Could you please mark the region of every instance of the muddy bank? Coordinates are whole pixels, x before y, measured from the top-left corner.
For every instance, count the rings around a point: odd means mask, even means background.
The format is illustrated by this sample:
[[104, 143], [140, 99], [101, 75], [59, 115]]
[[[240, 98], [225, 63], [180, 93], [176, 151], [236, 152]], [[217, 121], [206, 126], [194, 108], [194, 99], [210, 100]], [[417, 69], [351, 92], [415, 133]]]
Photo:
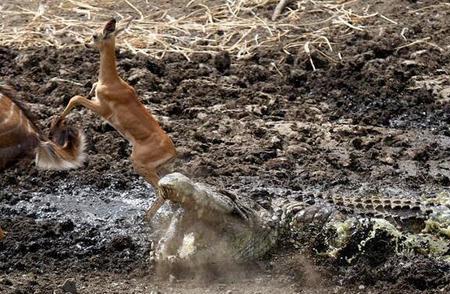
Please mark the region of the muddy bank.
[[[412, 40], [432, 35], [438, 48], [424, 44], [402, 47], [408, 44], [396, 31], [366, 32], [341, 41], [343, 61], [335, 63], [318, 55], [312, 55], [317, 71], [312, 71], [310, 61], [301, 53], [287, 57], [276, 51], [264, 51], [245, 61], [227, 60], [226, 55], [197, 55], [187, 62], [183, 56], [169, 55], [162, 60], [118, 50], [118, 63], [122, 76], [135, 87], [143, 101], [159, 119], [178, 147], [179, 159], [173, 168], [195, 178], [251, 197], [264, 206], [274, 197], [314, 197], [321, 194], [338, 193], [355, 195], [382, 194], [388, 196], [432, 196], [450, 184], [448, 77], [450, 60], [446, 21], [433, 18], [433, 27], [421, 26], [418, 19], [407, 37]], [[151, 227], [144, 226], [141, 216], [153, 199], [152, 189], [133, 172], [129, 160], [130, 146], [112, 128], [84, 109], [78, 109], [69, 120], [84, 130], [88, 139], [88, 160], [81, 169], [61, 172], [38, 171], [29, 158], [0, 174], [0, 226], [10, 232], [0, 244], [0, 270], [4, 276], [26, 271], [36, 274], [58, 272], [58, 278], [78, 272], [104, 271], [109, 272], [151, 274], [148, 264]], [[72, 95], [88, 93], [97, 75], [98, 53], [78, 46], [62, 50], [47, 48], [20, 50], [2, 47], [0, 51], [0, 76], [15, 86], [45, 132], [52, 117], [60, 112]], [[312, 261], [334, 273], [329, 279], [336, 284], [353, 285], [366, 284], [381, 291], [388, 289], [415, 291], [426, 289], [445, 289], [449, 270], [446, 265], [426, 260], [398, 260], [388, 257], [383, 264], [372, 266], [364, 262], [358, 265], [329, 264], [319, 259]], [[282, 260], [275, 255], [263, 261], [263, 268], [273, 272], [271, 265]], [[293, 268], [289, 275], [297, 277]], [[41, 283], [32, 289], [44, 288]]]

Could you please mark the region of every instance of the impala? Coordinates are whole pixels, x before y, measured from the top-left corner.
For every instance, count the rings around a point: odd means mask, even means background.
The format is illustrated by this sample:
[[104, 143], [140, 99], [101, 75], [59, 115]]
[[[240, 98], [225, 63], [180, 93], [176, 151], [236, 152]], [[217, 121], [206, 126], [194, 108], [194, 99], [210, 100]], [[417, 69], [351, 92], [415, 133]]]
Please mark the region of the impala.
[[129, 85], [119, 76], [116, 65], [115, 44], [116, 37], [128, 26], [131, 20], [116, 30], [116, 20], [112, 19], [98, 32], [92, 36], [93, 42], [100, 52], [100, 67], [98, 81], [94, 85], [91, 92], [95, 91], [95, 96], [92, 100], [80, 95], [72, 97], [59, 118], [64, 119], [75, 106], [81, 105], [99, 115], [128, 140], [132, 147], [131, 159], [135, 171], [146, 179], [153, 187], [158, 198], [146, 212], [145, 219], [149, 221], [165, 201], [158, 187], [159, 178], [158, 171], [162, 166], [176, 156], [175, 146], [170, 138], [152, 115], [140, 101], [133, 87]]

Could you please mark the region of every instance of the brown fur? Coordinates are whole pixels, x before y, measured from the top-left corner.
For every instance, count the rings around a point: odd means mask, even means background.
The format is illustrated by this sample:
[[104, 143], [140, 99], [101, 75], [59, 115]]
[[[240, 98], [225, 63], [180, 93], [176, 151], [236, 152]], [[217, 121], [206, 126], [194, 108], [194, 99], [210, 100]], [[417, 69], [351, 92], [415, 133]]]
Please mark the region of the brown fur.
[[[176, 151], [173, 142], [161, 127], [156, 120], [140, 101], [134, 89], [119, 77], [116, 66], [115, 47], [115, 36], [125, 28], [116, 29], [116, 24], [114, 20], [110, 20], [93, 38], [95, 45], [100, 50], [100, 68], [99, 79], [96, 85], [94, 98], [90, 100], [83, 96], [74, 96], [69, 102], [61, 116], [62, 120], [76, 105], [81, 105], [96, 113], [108, 122], [133, 145], [131, 158], [135, 170], [149, 182], [150, 182], [157, 192], [159, 177], [157, 172], [162, 166], [176, 156]], [[164, 201], [160, 199], [155, 204], [147, 213], [147, 219], [151, 218]]]
[[0, 83], [0, 94], [2, 94], [6, 96], [16, 104], [24, 114], [30, 122], [35, 129], [36, 130], [40, 129], [37, 127], [36, 123], [35, 118], [29, 110], [24, 104], [21, 100], [18, 99], [18, 95], [16, 90], [10, 85], [4, 83]]
[[64, 126], [63, 120], [53, 127], [53, 133], [59, 133], [57, 137], [51, 137], [54, 141], [47, 139], [36, 125], [33, 118], [27, 108], [16, 98], [15, 92], [10, 86], [0, 85], [0, 169], [4, 169], [25, 157], [32, 155], [36, 155], [36, 164], [45, 169], [64, 169], [76, 167], [81, 164], [83, 157], [83, 149], [84, 143], [83, 134], [77, 130]]

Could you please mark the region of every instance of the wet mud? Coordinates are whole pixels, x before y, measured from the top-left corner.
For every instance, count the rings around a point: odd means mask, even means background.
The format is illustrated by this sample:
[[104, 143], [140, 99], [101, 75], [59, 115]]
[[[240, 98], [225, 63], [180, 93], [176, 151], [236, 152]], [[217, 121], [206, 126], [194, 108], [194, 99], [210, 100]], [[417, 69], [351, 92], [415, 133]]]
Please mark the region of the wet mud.
[[[319, 55], [312, 55], [317, 71], [312, 70], [309, 60], [302, 53], [286, 56], [276, 50], [259, 52], [249, 60], [237, 60], [225, 53], [194, 55], [189, 62], [182, 55], [170, 54], [160, 60], [121, 49], [117, 51], [120, 74], [130, 83], [175, 142], [180, 156], [171, 168], [194, 178], [250, 197], [264, 206], [274, 197], [314, 197], [332, 193], [360, 196], [378, 194], [390, 197], [432, 197], [450, 185], [450, 116], [448, 75], [450, 71], [449, 30], [444, 18], [431, 20], [432, 27], [422, 26], [416, 19], [407, 37], [417, 39], [432, 35], [438, 48], [424, 44], [402, 47], [406, 42], [395, 31], [365, 32], [341, 41], [343, 60], [335, 64]], [[115, 274], [153, 280], [153, 273], [149, 259], [153, 227], [143, 224], [143, 214], [154, 198], [152, 188], [133, 171], [129, 160], [130, 146], [117, 132], [86, 109], [77, 109], [69, 118], [70, 122], [83, 129], [88, 140], [88, 159], [81, 169], [68, 171], [38, 171], [29, 157], [0, 174], [0, 226], [9, 233], [0, 243], [0, 291], [14, 291], [46, 293], [67, 277], [78, 277], [93, 272], [108, 273], [105, 281], [115, 280]], [[11, 83], [18, 91], [19, 98], [25, 101], [43, 132], [47, 131], [52, 117], [60, 112], [71, 97], [78, 94], [87, 95], [97, 76], [99, 54], [93, 50], [76, 46], [62, 50], [50, 48], [31, 48], [24, 50], [0, 47], [0, 76]], [[258, 271], [266, 275], [288, 275], [284, 283], [306, 291], [300, 284], [311, 279], [310, 268], [316, 268], [322, 278], [331, 283], [333, 291], [361, 290], [362, 284], [376, 291], [449, 291], [450, 266], [423, 257], [399, 259], [393, 256], [384, 256], [380, 265], [365, 260], [352, 264], [340, 264], [317, 258], [306, 249], [303, 253], [312, 261], [297, 261], [298, 250], [284, 247], [284, 253], [275, 253], [262, 261]], [[97, 285], [102, 284], [85, 276], [84, 280]], [[158, 217], [163, 218], [169, 206]]]

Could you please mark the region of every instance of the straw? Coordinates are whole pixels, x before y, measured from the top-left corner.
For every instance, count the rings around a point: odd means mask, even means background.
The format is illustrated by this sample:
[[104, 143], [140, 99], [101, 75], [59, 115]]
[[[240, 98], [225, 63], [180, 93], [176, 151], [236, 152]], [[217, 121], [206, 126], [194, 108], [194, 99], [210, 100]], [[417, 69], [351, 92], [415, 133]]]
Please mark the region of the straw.
[[[339, 37], [360, 31], [368, 30], [377, 20], [381, 25], [397, 26], [397, 21], [375, 11], [369, 12], [369, 7], [357, 10], [351, 7], [355, 1], [323, 1], [235, 0], [226, 0], [221, 4], [211, 4], [207, 1], [192, 0], [187, 3], [184, 14], [177, 14], [169, 10], [163, 10], [145, 1], [125, 0], [121, 2], [109, 0], [99, 1], [90, 0], [48, 1], [49, 5], [33, 0], [23, 4], [0, 5], [0, 46], [13, 46], [18, 48], [51, 46], [61, 48], [79, 45], [112, 16], [120, 20], [132, 15], [135, 19], [117, 44], [135, 53], [161, 58], [170, 52], [179, 53], [189, 60], [193, 54], [202, 53], [212, 54], [222, 50], [227, 50], [238, 58], [249, 58], [259, 50], [277, 48], [281, 53], [294, 54], [303, 49], [307, 54], [312, 67], [316, 68], [310, 55], [315, 52], [326, 56], [332, 63], [341, 60], [341, 53], [334, 48]], [[424, 42], [420, 40], [410, 44], [418, 44]], [[266, 13], [275, 10], [274, 13]]]

